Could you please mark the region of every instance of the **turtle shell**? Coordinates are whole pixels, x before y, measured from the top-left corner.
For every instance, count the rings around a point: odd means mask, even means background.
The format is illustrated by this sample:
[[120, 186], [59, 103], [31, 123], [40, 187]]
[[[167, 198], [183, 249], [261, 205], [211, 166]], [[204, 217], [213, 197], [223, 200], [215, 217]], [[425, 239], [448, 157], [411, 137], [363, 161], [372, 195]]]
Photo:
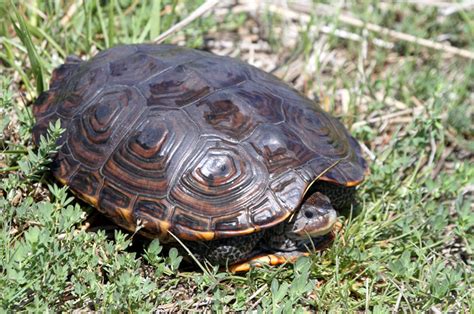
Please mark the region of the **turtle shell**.
[[49, 123], [60, 119], [65, 132], [59, 140], [62, 145], [52, 164], [52, 172], [59, 181], [69, 186], [75, 194], [107, 215], [117, 224], [134, 231], [139, 221], [145, 226], [142, 230], [147, 236], [167, 239], [170, 233], [187, 240], [207, 240], [247, 234], [275, 225], [287, 218], [300, 204], [307, 188], [316, 179], [353, 187], [362, 181], [367, 167], [357, 142], [339, 121], [325, 112], [316, 104], [275, 77], [236, 59], [172, 45], [142, 45], [122, 45], [104, 51], [86, 62], [72, 57], [54, 71], [50, 89], [40, 95], [33, 108], [37, 121], [33, 131], [35, 143], [45, 133]]

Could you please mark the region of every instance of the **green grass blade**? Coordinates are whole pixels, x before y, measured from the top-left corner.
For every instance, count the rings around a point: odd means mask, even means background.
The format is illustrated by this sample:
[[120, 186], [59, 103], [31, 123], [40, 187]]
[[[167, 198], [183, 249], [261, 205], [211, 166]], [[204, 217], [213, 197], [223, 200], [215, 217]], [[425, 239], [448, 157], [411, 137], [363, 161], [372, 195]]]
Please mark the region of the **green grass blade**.
[[115, 0], [110, 0], [108, 4], [108, 31], [109, 45], [112, 46], [114, 45], [115, 41], [115, 33], [114, 20], [115, 22], [114, 16], [114, 12]]
[[52, 46], [56, 52], [58, 52], [64, 59], [67, 55], [67, 54], [62, 48], [52, 37], [43, 29], [29, 24], [27, 25], [29, 32], [30, 30], [31, 34], [38, 38], [42, 39], [43, 38], [52, 45]]
[[105, 44], [105, 45], [108, 49], [110, 46], [110, 42], [108, 30], [106, 26], [106, 25], [103, 12], [99, 0], [96, 0], [95, 5], [96, 5], [97, 13], [99, 21], [102, 34], [104, 38]]
[[27, 24], [22, 15], [21, 15], [13, 4], [11, 4], [12, 9], [14, 12], [17, 21], [19, 25], [17, 25], [14, 18], [10, 16], [11, 21], [17, 35], [25, 46], [27, 50], [29, 59], [31, 64], [32, 70], [36, 80], [36, 89], [37, 95], [46, 89], [46, 83], [44, 77], [43, 67], [39, 57], [36, 49], [33, 43]]
[[155, 0], [157, 1], [152, 1], [152, 6], [150, 18], [151, 25], [150, 30], [150, 40], [152, 40], [158, 36], [161, 32], [161, 0]]
[[29, 94], [33, 95], [35, 94], [35, 90], [31, 83], [31, 82], [28, 76], [21, 67], [15, 62], [15, 58], [13, 53], [12, 50], [12, 45], [9, 40], [8, 40], [4, 38], [0, 38], [1, 39], [0, 42], [4, 48], [5, 52], [4, 54], [0, 53], [0, 59], [2, 59], [17, 71], [19, 75], [24, 83], [27, 90]]

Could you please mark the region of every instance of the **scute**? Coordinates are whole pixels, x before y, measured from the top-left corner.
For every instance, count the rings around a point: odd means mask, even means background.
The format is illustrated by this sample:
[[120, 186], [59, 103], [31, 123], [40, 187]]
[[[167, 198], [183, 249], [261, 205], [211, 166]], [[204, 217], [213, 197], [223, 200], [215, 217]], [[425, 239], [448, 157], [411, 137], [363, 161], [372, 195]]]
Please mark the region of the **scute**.
[[186, 161], [170, 191], [170, 199], [185, 211], [201, 213], [209, 217], [228, 214], [246, 209], [248, 203], [258, 198], [266, 192], [268, 181], [268, 173], [263, 164], [246, 150], [243, 146], [225, 141], [220, 139], [212, 138], [204, 138], [196, 144], [196, 148], [190, 159]]
[[133, 85], [143, 80], [147, 79], [153, 75], [165, 70], [169, 67], [162, 62], [144, 53], [138, 52], [131, 56], [127, 56], [121, 59], [110, 62], [109, 64], [110, 82], [114, 84]]
[[105, 213], [121, 226], [133, 230], [139, 220], [145, 223], [144, 235], [166, 239], [169, 231], [186, 240], [209, 240], [247, 234], [275, 225], [287, 218], [301, 203], [307, 187], [317, 178], [341, 185], [354, 186], [363, 180], [367, 166], [357, 142], [339, 122], [297, 91], [271, 75], [238, 60], [173, 45], [123, 45], [104, 51], [87, 61], [71, 58], [54, 72], [50, 90], [40, 95], [33, 108], [37, 123], [33, 130], [34, 141], [38, 143], [40, 135], [44, 135], [49, 123], [59, 119], [66, 130], [60, 141], [63, 145], [52, 163], [53, 175], [81, 198]]
[[297, 168], [314, 158], [314, 154], [299, 138], [293, 131], [280, 125], [265, 124], [258, 127], [247, 141], [251, 144], [253, 148], [261, 157], [272, 177], [276, 177], [289, 169]]
[[[133, 125], [125, 138], [118, 144], [102, 168], [102, 174], [110, 180], [137, 194], [146, 195], [163, 199], [167, 196], [173, 178], [182, 162], [192, 152], [188, 149], [196, 143], [198, 131], [183, 111], [168, 111], [157, 108], [148, 111]], [[182, 128], [183, 124], [187, 125], [187, 128]]]
[[[129, 132], [131, 125], [140, 118], [145, 108], [141, 105], [144, 101], [143, 97], [134, 89], [121, 86], [111, 86], [106, 88], [89, 102], [83, 105], [79, 113], [74, 116], [67, 126], [67, 131], [66, 135], [68, 144], [72, 155], [83, 165], [93, 169], [99, 169], [114, 150], [124, 136]], [[100, 115], [104, 111], [108, 111], [109, 115]]]
[[170, 109], [178, 109], [197, 101], [210, 94], [213, 90], [205, 80], [191, 68], [183, 64], [168, 69], [139, 84], [138, 87], [143, 94], [147, 99], [147, 106], [152, 107], [162, 107]]
[[217, 90], [235, 86], [246, 81], [250, 76], [250, 72], [246, 67], [242, 67], [240, 63], [233, 60], [233, 62], [227, 62], [228, 58], [207, 54], [207, 56], [203, 58], [199, 58], [187, 65], [202, 76], [207, 81], [209, 86], [214, 90]]
[[203, 133], [211, 135], [213, 134], [230, 141], [236, 142], [240, 142], [249, 137], [259, 125], [267, 123], [277, 124], [284, 121], [283, 111], [279, 108], [283, 100], [263, 91], [259, 91], [255, 83], [250, 81], [246, 81], [214, 93], [198, 101], [192, 106], [188, 106], [184, 109], [194, 120], [201, 128]]

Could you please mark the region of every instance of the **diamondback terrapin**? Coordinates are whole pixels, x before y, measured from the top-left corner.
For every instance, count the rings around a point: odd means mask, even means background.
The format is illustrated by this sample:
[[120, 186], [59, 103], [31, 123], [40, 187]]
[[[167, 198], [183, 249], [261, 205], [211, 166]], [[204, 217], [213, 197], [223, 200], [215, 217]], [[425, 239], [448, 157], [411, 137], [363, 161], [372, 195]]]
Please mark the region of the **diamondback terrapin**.
[[167, 242], [175, 241], [171, 234], [183, 240], [197, 256], [218, 264], [241, 262], [261, 253], [292, 257], [300, 255], [319, 244], [331, 230], [336, 220], [336, 211], [353, 203], [355, 187], [363, 181], [367, 166], [357, 142], [339, 121], [325, 112], [316, 104], [275, 77], [238, 60], [178, 46], [141, 44], [120, 46], [101, 52], [87, 62], [71, 56], [54, 71], [49, 90], [42, 93], [32, 108], [37, 121], [33, 131], [35, 143], [46, 131], [49, 123], [60, 119], [65, 132], [58, 141], [62, 145], [52, 164], [52, 174], [80, 198], [98, 209], [120, 226], [134, 231], [139, 221], [144, 225], [141, 234]]

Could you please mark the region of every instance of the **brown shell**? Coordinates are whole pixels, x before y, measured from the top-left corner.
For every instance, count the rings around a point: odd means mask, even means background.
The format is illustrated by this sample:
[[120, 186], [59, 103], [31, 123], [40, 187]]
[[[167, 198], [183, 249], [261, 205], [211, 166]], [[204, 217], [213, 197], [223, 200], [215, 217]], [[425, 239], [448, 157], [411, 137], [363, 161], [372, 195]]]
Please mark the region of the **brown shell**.
[[184, 239], [212, 239], [246, 234], [275, 225], [289, 216], [299, 205], [306, 189], [316, 178], [342, 185], [355, 186], [363, 180], [366, 167], [359, 145], [340, 122], [326, 113], [314, 103], [273, 76], [238, 60], [191, 49], [169, 45], [125, 45], [104, 51], [85, 63], [73, 58], [54, 71], [50, 90], [40, 95], [33, 108], [37, 121], [33, 131], [35, 142], [44, 133], [49, 123], [59, 119], [66, 130], [60, 141], [63, 145], [51, 166], [54, 176], [81, 198], [99, 209], [123, 227], [134, 231], [138, 220], [145, 223], [144, 233], [151, 237], [168, 238], [168, 231]]

